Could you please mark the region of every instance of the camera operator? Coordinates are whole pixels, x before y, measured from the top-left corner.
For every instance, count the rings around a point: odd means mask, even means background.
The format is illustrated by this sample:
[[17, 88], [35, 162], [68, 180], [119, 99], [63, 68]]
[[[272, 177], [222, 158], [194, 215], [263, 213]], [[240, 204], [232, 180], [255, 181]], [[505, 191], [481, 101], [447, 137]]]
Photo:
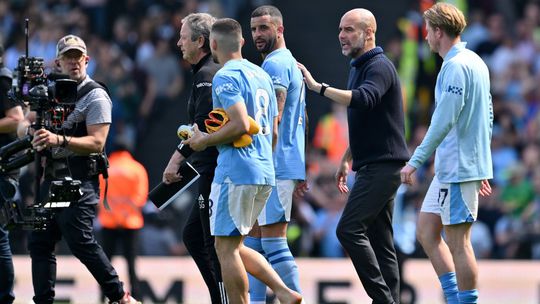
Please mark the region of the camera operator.
[[[12, 74], [10, 70], [3, 66], [3, 46], [0, 45], [0, 147], [4, 146], [16, 139], [16, 135], [17, 126], [24, 117], [21, 106], [17, 105], [15, 102], [8, 98], [8, 92], [11, 88]], [[13, 291], [14, 279], [14, 271], [12, 259], [12, 255], [9, 243], [8, 232], [0, 226], [0, 303], [13, 303], [14, 297]], [[5, 191], [7, 187], [15, 188], [17, 184], [18, 170], [0, 175], [0, 204], [6, 203], [6, 199], [11, 199], [10, 195]]]
[[[77, 81], [77, 102], [63, 123], [62, 128], [58, 133], [42, 128], [33, 132], [32, 144], [34, 149], [46, 156], [45, 174], [41, 189], [43, 200], [47, 201], [48, 191], [52, 181], [70, 177], [74, 180], [80, 180], [82, 195], [78, 201], [72, 203], [68, 208], [56, 208], [51, 222], [46, 230], [36, 230], [31, 233], [28, 246], [32, 261], [32, 279], [35, 294], [33, 298], [35, 303], [53, 303], [55, 295], [56, 265], [54, 250], [57, 242], [64, 237], [71, 251], [88, 269], [100, 285], [105, 296], [113, 303], [139, 303], [124, 291], [123, 285], [113, 267], [95, 238], [93, 228], [93, 222], [96, 216], [96, 206], [99, 201], [99, 186], [98, 173], [90, 169], [90, 154], [103, 152], [111, 121], [112, 103], [105, 89], [94, 81], [87, 75], [86, 70], [89, 59], [85, 43], [80, 37], [68, 35], [58, 40], [55, 63], [62, 74], [66, 74], [73, 80]], [[19, 128], [20, 136], [36, 118], [36, 113], [30, 112]]]

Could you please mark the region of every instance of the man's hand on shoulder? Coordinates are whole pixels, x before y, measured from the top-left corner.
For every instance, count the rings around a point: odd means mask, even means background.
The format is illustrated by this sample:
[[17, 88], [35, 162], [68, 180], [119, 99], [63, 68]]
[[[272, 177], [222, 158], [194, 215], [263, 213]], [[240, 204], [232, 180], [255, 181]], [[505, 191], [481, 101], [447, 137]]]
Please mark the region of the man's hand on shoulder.
[[303, 76], [305, 82], [308, 88], [309, 89], [318, 93], [319, 92], [321, 88], [321, 84], [316, 81], [311, 74], [304, 65], [298, 62], [297, 66], [300, 70]]

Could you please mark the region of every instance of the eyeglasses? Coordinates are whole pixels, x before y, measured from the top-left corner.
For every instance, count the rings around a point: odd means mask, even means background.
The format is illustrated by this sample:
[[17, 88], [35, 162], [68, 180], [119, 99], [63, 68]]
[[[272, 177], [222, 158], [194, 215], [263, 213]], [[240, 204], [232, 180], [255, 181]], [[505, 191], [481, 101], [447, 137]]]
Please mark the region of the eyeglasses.
[[59, 58], [64, 61], [78, 62], [82, 61], [85, 57], [86, 56], [82, 53], [78, 54], [69, 53], [65, 53]]

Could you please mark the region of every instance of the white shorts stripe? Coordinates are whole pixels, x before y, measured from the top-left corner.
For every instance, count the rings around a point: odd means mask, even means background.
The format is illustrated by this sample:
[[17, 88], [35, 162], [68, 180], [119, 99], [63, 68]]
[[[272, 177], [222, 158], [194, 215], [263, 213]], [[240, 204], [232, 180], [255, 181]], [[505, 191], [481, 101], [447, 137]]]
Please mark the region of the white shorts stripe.
[[269, 198], [267, 203], [258, 218], [258, 223], [262, 226], [282, 222], [288, 222], [290, 221], [292, 206], [292, 197], [297, 181], [295, 180], [276, 180], [276, 186], [272, 188], [272, 193]]
[[255, 222], [266, 202], [271, 192], [272, 187], [268, 185], [237, 185], [230, 183], [217, 184], [212, 182], [209, 205], [210, 209], [210, 224], [211, 234], [217, 236], [232, 236], [247, 235]]

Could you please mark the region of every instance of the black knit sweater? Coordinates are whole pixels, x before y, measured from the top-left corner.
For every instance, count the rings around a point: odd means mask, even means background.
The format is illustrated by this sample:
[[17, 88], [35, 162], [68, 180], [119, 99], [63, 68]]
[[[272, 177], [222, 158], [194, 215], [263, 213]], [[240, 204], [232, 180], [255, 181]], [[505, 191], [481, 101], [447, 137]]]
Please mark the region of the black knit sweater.
[[404, 116], [400, 82], [395, 67], [383, 53], [382, 48], [377, 47], [367, 52], [351, 62], [351, 68], [348, 83], [348, 89], [352, 91], [352, 98], [348, 110], [349, 140], [353, 161], [352, 169], [356, 171], [366, 164], [393, 161], [407, 161], [409, 157], [404, 131]]

